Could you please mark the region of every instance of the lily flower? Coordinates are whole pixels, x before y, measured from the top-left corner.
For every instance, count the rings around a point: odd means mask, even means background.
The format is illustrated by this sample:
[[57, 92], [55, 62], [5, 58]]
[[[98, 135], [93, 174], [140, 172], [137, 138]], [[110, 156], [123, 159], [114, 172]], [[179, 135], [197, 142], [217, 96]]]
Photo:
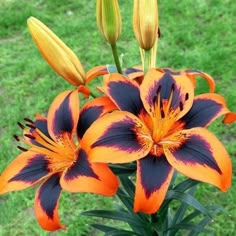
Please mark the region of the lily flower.
[[66, 91], [58, 95], [50, 106], [47, 118], [37, 115], [35, 122], [29, 119], [25, 119], [26, 125], [19, 123], [19, 125], [23, 130], [24, 138], [15, 136], [16, 140], [29, 146], [29, 149], [19, 146], [23, 152], [10, 163], [0, 176], [0, 194], [25, 189], [41, 182], [41, 184], [36, 193], [34, 206], [36, 218], [41, 227], [46, 230], [52, 231], [60, 229], [65, 229], [65, 226], [60, 223], [58, 213], [59, 200], [62, 189], [71, 192], [87, 192], [109, 196], [114, 195], [118, 187], [118, 180], [106, 164], [100, 163], [92, 163], [88, 160], [88, 156], [82, 145], [76, 142], [74, 137], [77, 132], [80, 141], [87, 129], [95, 119], [115, 108], [114, 104], [106, 97], [101, 97], [86, 104], [83, 109], [79, 112], [79, 102], [78, 93], [75, 89], [74, 91]]
[[207, 93], [194, 96], [194, 87], [192, 81], [184, 74], [174, 74], [168, 71], [161, 72], [151, 68], [142, 81], [141, 85], [119, 74], [112, 74], [102, 90], [118, 107], [120, 111], [115, 111], [100, 118], [88, 129], [83, 138], [83, 144], [92, 162], [101, 163], [125, 163], [137, 161], [136, 187], [134, 203], [134, 212], [155, 213], [160, 207], [164, 199], [175, 169], [190, 178], [212, 184], [225, 192], [231, 186], [232, 166], [228, 153], [216, 136], [205, 128], [217, 118], [229, 112], [223, 97], [214, 93]]

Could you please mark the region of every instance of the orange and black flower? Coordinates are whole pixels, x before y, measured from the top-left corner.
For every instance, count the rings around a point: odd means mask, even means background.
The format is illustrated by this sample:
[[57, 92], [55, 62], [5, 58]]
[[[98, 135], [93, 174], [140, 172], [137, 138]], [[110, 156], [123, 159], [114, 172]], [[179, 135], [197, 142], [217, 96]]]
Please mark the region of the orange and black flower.
[[77, 132], [78, 140], [82, 139], [85, 132], [92, 122], [100, 116], [109, 111], [114, 109], [114, 104], [106, 97], [97, 98], [86, 104], [79, 113], [79, 106], [78, 91], [66, 91], [58, 95], [50, 106], [47, 118], [37, 115], [35, 122], [25, 118], [26, 124], [18, 123], [23, 130], [24, 138], [14, 137], [23, 144], [27, 144], [31, 148], [19, 147], [23, 152], [3, 171], [0, 177], [0, 194], [12, 191], [21, 190], [42, 182], [36, 193], [35, 200], [35, 214], [38, 221], [42, 228], [51, 231], [66, 228], [60, 223], [58, 215], [58, 207], [60, 194], [62, 189], [71, 192], [88, 192], [110, 196], [116, 193], [118, 185], [118, 181], [115, 175], [111, 171], [106, 164], [98, 163], [90, 163], [86, 152], [80, 143], [75, 142], [75, 135]]
[[190, 178], [212, 184], [225, 191], [230, 187], [232, 172], [231, 162], [227, 152], [219, 140], [205, 128], [219, 116], [230, 113], [222, 96], [214, 93], [207, 93], [194, 96], [194, 85], [191, 79], [183, 73], [174, 73], [168, 70], [162, 71], [151, 69], [147, 73], [140, 85], [134, 81], [119, 74], [112, 74], [102, 90], [106, 93], [119, 109], [98, 119], [87, 131], [82, 142], [92, 162], [107, 163], [125, 163], [137, 160], [136, 189], [134, 203], [134, 212], [139, 211], [150, 214], [158, 210], [164, 199], [173, 174], [174, 169]]

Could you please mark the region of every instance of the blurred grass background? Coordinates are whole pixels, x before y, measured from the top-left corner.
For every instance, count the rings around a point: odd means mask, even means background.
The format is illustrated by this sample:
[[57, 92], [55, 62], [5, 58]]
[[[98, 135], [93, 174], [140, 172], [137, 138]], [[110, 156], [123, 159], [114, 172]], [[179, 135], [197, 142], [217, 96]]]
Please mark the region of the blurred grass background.
[[[35, 16], [51, 28], [79, 57], [86, 70], [96, 65], [113, 63], [111, 52], [109, 47], [100, 36], [96, 28], [95, 1], [61, 0], [54, 1], [50, 0], [0, 0], [0, 140], [0, 171], [2, 171], [6, 166], [19, 152], [13, 139], [13, 134], [21, 134], [21, 130], [17, 127], [16, 123], [26, 117], [33, 118], [36, 113], [46, 114], [49, 104], [58, 93], [71, 87], [67, 82], [59, 78], [49, 67], [38, 52], [27, 29], [26, 21], [29, 16]], [[171, 67], [175, 69], [193, 68], [206, 72], [213, 76], [217, 82], [217, 92], [225, 96], [228, 106], [232, 110], [236, 110], [236, 21], [236, 3], [232, 0], [185, 0], [181, 1], [173, 0], [159, 0], [159, 11], [161, 35], [158, 48], [157, 67]], [[15, 192], [0, 196], [0, 236], [37, 235], [76, 235], [80, 236], [99, 235], [88, 226], [94, 219], [80, 216], [81, 211], [101, 208], [110, 209], [113, 205], [112, 198], [101, 197], [90, 194], [71, 194], [63, 192], [60, 204], [60, 211], [61, 221], [68, 226], [66, 231], [51, 233], [43, 232], [37, 224], [33, 215], [33, 203], [35, 187], [21, 192]], [[235, 206], [236, 198], [236, 180], [234, 171], [232, 187], [227, 193], [221, 193], [218, 189], [203, 183], [198, 189], [197, 197], [203, 204], [219, 204], [225, 206], [225, 211], [219, 214], [210, 225], [215, 235], [224, 236], [236, 234], [236, 210]], [[124, 67], [140, 64], [139, 51], [132, 32], [132, 1], [120, 1], [123, 24], [122, 35], [118, 43], [119, 54], [123, 54]], [[222, 126], [220, 118], [210, 128], [225, 145], [231, 156], [234, 168], [236, 168], [236, 125]], [[204, 90], [208, 87], [204, 82], [200, 82], [199, 90]]]

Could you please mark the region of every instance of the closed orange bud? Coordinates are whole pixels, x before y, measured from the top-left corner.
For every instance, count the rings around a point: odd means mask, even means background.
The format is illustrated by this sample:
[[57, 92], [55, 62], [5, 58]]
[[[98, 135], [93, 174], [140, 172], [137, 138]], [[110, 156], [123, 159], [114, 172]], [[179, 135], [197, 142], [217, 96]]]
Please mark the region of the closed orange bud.
[[118, 39], [120, 35], [121, 31], [121, 19], [118, 2], [117, 0], [97, 0], [96, 5], [96, 11], [97, 25], [100, 32], [106, 40], [106, 41], [112, 45], [114, 45]]
[[85, 83], [86, 75], [85, 77], [85, 72], [79, 60], [72, 50], [65, 44], [45, 25], [40, 21], [34, 17], [30, 17], [27, 21], [28, 27], [33, 39], [42, 55], [48, 63], [53, 69], [53, 70], [73, 85], [78, 86]]
[[133, 11], [133, 28], [136, 39], [138, 42], [140, 47], [145, 50], [149, 50], [153, 47], [155, 42], [157, 38], [158, 30], [158, 9], [157, 0], [134, 0]]

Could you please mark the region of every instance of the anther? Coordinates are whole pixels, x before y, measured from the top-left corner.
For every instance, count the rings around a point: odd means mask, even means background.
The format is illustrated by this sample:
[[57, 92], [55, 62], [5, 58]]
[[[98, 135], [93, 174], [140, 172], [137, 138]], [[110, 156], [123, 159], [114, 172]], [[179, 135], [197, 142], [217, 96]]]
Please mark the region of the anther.
[[189, 98], [189, 93], [186, 93], [185, 96], [185, 100], [186, 102]]
[[179, 107], [181, 112], [183, 109], [183, 103], [181, 102], [179, 102]]
[[160, 108], [163, 109], [163, 103], [161, 99], [160, 102]]
[[20, 141], [20, 139], [17, 135], [13, 135], [13, 136], [16, 141]]
[[36, 129], [36, 126], [32, 124], [26, 124], [26, 126], [32, 128], [32, 129]]
[[159, 27], [158, 26], [158, 30], [157, 35], [159, 39], [161, 36], [161, 32]]
[[29, 134], [24, 134], [24, 136], [34, 140], [36, 139], [33, 135]]
[[30, 119], [28, 118], [24, 118], [25, 121], [30, 123], [33, 124], [35, 123]]
[[175, 89], [175, 84], [173, 83], [171, 87], [171, 91], [173, 91], [174, 93]]
[[165, 118], [165, 114], [163, 109], [159, 110], [161, 111], [161, 117], [162, 119]]
[[159, 85], [156, 92], [157, 96], [159, 94], [161, 89], [161, 85]]
[[153, 104], [156, 102], [157, 96], [155, 95], [152, 100]]
[[18, 149], [24, 152], [28, 151], [28, 150], [20, 146], [17, 146]]
[[17, 122], [18, 125], [21, 129], [25, 129], [25, 126], [19, 122]]

